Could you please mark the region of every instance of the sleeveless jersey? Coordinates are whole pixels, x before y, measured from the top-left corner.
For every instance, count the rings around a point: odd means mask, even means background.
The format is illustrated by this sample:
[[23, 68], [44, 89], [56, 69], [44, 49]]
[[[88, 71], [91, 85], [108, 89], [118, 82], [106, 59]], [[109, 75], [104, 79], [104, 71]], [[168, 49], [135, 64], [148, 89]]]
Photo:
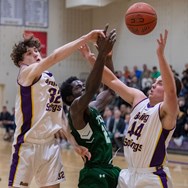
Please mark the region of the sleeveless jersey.
[[124, 155], [128, 163], [128, 167], [139, 168], [145, 168], [159, 166], [165, 164], [166, 156], [166, 149], [174, 131], [165, 130], [162, 126], [160, 119], [160, 104], [162, 103], [157, 104], [153, 107], [149, 106], [149, 99], [147, 98], [136, 105], [131, 113], [131, 116], [127, 133], [124, 140]]
[[43, 72], [40, 78], [37, 82], [30, 86], [25, 87], [18, 84], [18, 91], [16, 99], [15, 110], [15, 116], [16, 128], [15, 135], [16, 139], [14, 139], [16, 143], [30, 142], [33, 143], [44, 143], [49, 141], [53, 139], [55, 134], [62, 126], [62, 101], [60, 95], [59, 88], [55, 82], [54, 78], [52, 74], [48, 72]]
[[103, 164], [104, 166], [108, 166], [108, 164], [111, 164], [112, 154], [112, 146], [110, 138], [106, 129], [105, 130], [105, 125], [104, 121], [102, 117], [96, 109], [90, 107], [89, 110], [89, 121], [87, 125], [81, 130], [76, 130], [73, 125], [71, 117], [69, 112], [68, 116], [69, 124], [71, 131], [71, 132], [78, 144], [88, 148], [91, 154], [91, 160], [86, 162], [85, 166], [91, 166], [100, 165], [102, 168]]

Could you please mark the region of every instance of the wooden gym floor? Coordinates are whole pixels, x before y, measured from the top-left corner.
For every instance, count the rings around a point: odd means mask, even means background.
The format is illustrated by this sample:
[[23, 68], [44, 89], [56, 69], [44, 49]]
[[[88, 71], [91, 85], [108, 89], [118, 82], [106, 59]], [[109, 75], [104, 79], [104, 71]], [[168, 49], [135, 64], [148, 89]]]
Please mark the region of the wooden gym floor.
[[[76, 155], [72, 149], [63, 149], [63, 160], [65, 172], [66, 180], [65, 182], [61, 183], [61, 188], [76, 188], [77, 186], [79, 171], [82, 168], [83, 164], [82, 160], [77, 154]], [[169, 162], [168, 165], [170, 169], [174, 184], [174, 188], [188, 188], [188, 155], [182, 155], [168, 154], [168, 158]], [[9, 164], [11, 152], [11, 142], [5, 142], [3, 139], [4, 129], [0, 127], [0, 188], [5, 188], [7, 187], [9, 168]], [[123, 157], [124, 156], [117, 156], [114, 160], [114, 164], [122, 168], [126, 168], [128, 166], [127, 165]], [[38, 188], [34, 180], [31, 185], [31, 188]]]

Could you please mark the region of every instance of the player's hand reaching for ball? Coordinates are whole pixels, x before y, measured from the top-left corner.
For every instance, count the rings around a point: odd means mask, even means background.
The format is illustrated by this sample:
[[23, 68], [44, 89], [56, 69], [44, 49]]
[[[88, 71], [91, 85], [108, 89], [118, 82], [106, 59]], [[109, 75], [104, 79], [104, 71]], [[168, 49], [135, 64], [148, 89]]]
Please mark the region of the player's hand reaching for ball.
[[92, 53], [88, 45], [86, 44], [82, 46], [79, 48], [79, 50], [80, 52], [84, 58], [88, 61], [94, 61], [95, 63], [96, 58], [94, 53]]
[[[116, 31], [114, 28], [108, 35], [107, 33], [105, 39], [104, 37], [99, 37], [97, 41], [97, 48], [99, 52], [99, 55], [102, 55], [107, 56], [112, 50], [113, 46], [116, 41]], [[108, 28], [108, 25], [105, 31], [105, 33], [103, 30], [103, 34], [104, 32], [105, 34]]]
[[164, 36], [161, 32], [160, 37], [161, 38], [157, 39], [158, 45], [157, 52], [158, 56], [163, 56], [164, 54], [164, 50], [165, 48], [168, 35], [168, 31], [166, 29], [164, 34]]
[[89, 41], [92, 42], [96, 42], [99, 36], [100, 37], [105, 37], [105, 35], [103, 31], [104, 30], [93, 30], [87, 34], [86, 35], [86, 39], [89, 43]]

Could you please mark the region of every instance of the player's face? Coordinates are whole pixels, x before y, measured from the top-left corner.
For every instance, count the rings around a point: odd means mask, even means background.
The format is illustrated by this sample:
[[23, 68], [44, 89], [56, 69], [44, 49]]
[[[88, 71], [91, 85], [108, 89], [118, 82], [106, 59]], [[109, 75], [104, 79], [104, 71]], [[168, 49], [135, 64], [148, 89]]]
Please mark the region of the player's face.
[[149, 98], [151, 102], [152, 100], [155, 104], [159, 102], [162, 102], [164, 98], [164, 89], [161, 76], [160, 75], [152, 85], [151, 90], [149, 92]]
[[23, 54], [23, 60], [22, 62], [27, 65], [29, 65], [37, 62], [39, 63], [42, 59], [40, 53], [37, 49], [36, 47], [28, 47], [27, 50], [27, 52]]
[[74, 80], [76, 81], [73, 81], [71, 85], [72, 85], [72, 93], [75, 98], [80, 97], [83, 93], [85, 90], [85, 86], [83, 82], [79, 80]]

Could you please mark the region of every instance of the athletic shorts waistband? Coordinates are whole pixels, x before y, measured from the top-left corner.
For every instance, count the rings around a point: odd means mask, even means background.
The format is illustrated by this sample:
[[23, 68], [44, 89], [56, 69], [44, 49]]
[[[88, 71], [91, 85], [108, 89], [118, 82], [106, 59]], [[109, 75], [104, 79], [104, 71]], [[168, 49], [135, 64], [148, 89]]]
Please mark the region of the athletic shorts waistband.
[[147, 173], [158, 172], [156, 171], [161, 170], [164, 168], [161, 164], [161, 166], [152, 167], [146, 168], [138, 168], [128, 167], [128, 170], [132, 172], [143, 173]]

